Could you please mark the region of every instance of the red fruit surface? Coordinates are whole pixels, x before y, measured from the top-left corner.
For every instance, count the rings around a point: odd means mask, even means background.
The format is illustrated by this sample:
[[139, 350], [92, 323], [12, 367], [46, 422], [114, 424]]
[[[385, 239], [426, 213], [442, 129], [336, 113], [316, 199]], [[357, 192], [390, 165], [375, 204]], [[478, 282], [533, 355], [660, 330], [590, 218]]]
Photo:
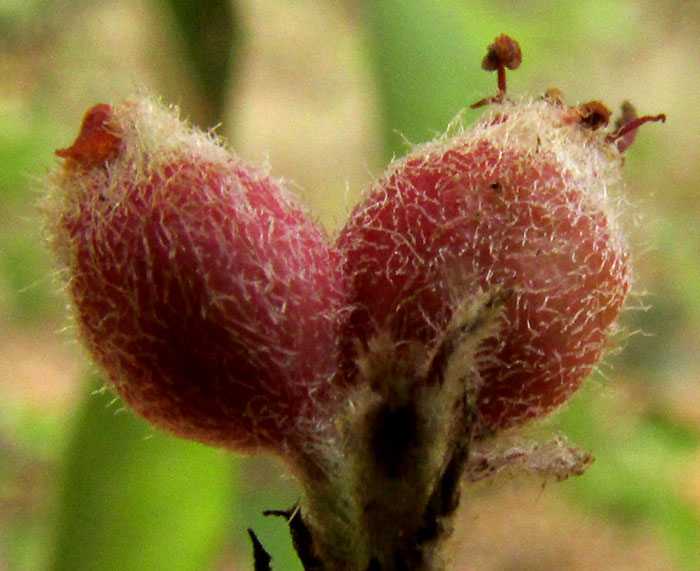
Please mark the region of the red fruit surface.
[[[340, 297], [335, 262], [322, 229], [312, 222], [277, 180], [237, 159], [203, 134], [188, 131], [169, 114], [148, 102], [114, 109], [105, 116], [103, 105], [96, 108], [104, 127], [95, 129], [95, 112], [87, 113], [85, 127], [74, 146], [59, 153], [68, 159], [54, 180], [52, 231], [54, 246], [66, 267], [77, 324], [96, 362], [103, 367], [115, 389], [136, 412], [160, 427], [187, 438], [240, 450], [266, 449], [278, 452], [302, 444], [319, 427], [319, 405], [335, 366], [334, 318]], [[112, 136], [119, 150], [100, 162], [90, 148], [102, 157], [103, 141]], [[173, 144], [160, 143], [159, 129], [169, 133]]]
[[354, 363], [374, 336], [388, 331], [396, 346], [417, 341], [430, 348], [447, 325], [457, 304], [480, 291], [497, 289], [505, 295], [498, 334], [483, 342], [476, 360], [482, 383], [476, 403], [486, 425], [500, 430], [550, 412], [570, 396], [603, 355], [608, 334], [630, 288], [628, 258], [617, 224], [615, 206], [608, 194], [619, 167], [619, 157], [600, 140], [582, 132], [580, 126], [559, 126], [554, 107], [537, 103], [521, 117], [516, 106], [487, 120], [476, 129], [420, 147], [392, 166], [356, 209], [336, 242], [343, 256], [353, 310], [346, 325], [346, 337], [358, 341], [344, 344], [344, 363]]

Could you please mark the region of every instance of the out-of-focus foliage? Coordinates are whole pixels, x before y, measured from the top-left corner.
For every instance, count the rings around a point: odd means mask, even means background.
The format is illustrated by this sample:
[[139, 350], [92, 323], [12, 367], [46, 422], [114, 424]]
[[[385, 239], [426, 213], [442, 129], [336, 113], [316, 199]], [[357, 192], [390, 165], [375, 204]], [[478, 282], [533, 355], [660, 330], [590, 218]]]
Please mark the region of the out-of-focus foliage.
[[[32, 199], [28, 189], [33, 185], [32, 176], [40, 176], [35, 171], [36, 166], [32, 159], [45, 153], [45, 143], [52, 124], [40, 115], [29, 113], [24, 115], [8, 112], [0, 114], [0, 304], [2, 311], [2, 319], [11, 321], [20, 326], [24, 323], [40, 323], [49, 316], [56, 317], [59, 307], [53, 294], [53, 285], [47, 271], [49, 257], [43, 245], [36, 219], [28, 209], [26, 204]], [[23, 129], [16, 128], [19, 121], [23, 122]]]
[[370, 53], [377, 84], [387, 156], [399, 156], [406, 151], [407, 141], [416, 144], [430, 139], [443, 130], [456, 115], [464, 109], [477, 84], [484, 84], [478, 66], [465, 64], [479, 62], [484, 50], [483, 34], [470, 34], [465, 11], [460, 9], [459, 3], [451, 0], [436, 0], [426, 9], [426, 2], [394, 0], [382, 0], [375, 2], [364, 2], [364, 15], [370, 40]]
[[93, 380], [75, 424], [73, 436], [64, 453], [65, 462], [51, 569], [60, 570], [98, 569], [131, 570], [190, 570], [211, 568], [226, 545], [231, 524], [240, 524], [232, 515], [234, 473], [230, 459], [224, 452], [157, 434], [146, 423], [120, 407], [108, 392], [98, 395], [93, 392], [101, 383]]
[[230, 94], [231, 82], [235, 77], [235, 68], [237, 51], [240, 47], [242, 28], [236, 2], [231, 1], [213, 0], [201, 0], [194, 2], [187, 0], [163, 0], [172, 11], [174, 26], [180, 33], [193, 69], [203, 88], [206, 108], [205, 123], [201, 128], [213, 127], [220, 123]]
[[681, 495], [679, 485], [685, 478], [685, 470], [691, 465], [700, 445], [700, 434], [662, 411], [651, 409], [639, 415], [618, 416], [611, 402], [601, 402], [592, 389], [584, 391], [559, 419], [564, 431], [573, 441], [594, 451], [598, 459], [583, 477], [571, 480], [564, 485], [572, 499], [620, 526], [634, 528], [642, 526], [652, 527], [668, 543], [681, 569], [693, 570], [700, 568], [700, 515], [696, 506]]

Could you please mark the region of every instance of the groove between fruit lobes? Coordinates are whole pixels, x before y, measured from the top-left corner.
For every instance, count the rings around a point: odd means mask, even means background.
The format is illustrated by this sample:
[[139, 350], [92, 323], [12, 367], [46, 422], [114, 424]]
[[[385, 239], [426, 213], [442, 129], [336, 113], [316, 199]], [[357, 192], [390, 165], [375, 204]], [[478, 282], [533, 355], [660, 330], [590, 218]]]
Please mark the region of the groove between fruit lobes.
[[394, 163], [354, 212], [338, 239], [350, 285], [350, 303], [354, 306], [343, 338], [358, 341], [344, 343], [344, 370], [348, 383], [358, 374], [353, 365], [374, 336], [389, 330], [399, 352], [417, 342], [429, 348], [437, 342], [458, 303], [481, 290], [499, 289], [506, 298], [499, 333], [485, 341], [476, 357], [481, 380], [476, 403], [483, 420], [491, 429], [503, 429], [547, 413], [567, 399], [602, 356], [608, 335], [630, 287], [628, 256], [618, 222], [620, 207], [614, 195], [620, 179], [621, 161], [618, 151], [600, 134], [563, 122], [562, 109], [543, 101], [499, 104], [476, 127], [416, 148], [408, 156]]
[[[208, 136], [187, 127], [171, 112], [148, 100], [112, 108], [101, 104], [86, 114], [83, 131], [73, 146], [58, 153], [67, 159], [62, 169], [52, 175], [49, 220], [52, 244], [65, 268], [78, 326], [96, 362], [104, 368], [116, 390], [133, 409], [154, 424], [188, 438], [235, 449], [265, 448], [279, 453], [304, 444], [324, 421], [318, 409], [335, 366], [334, 318], [342, 295], [337, 286], [337, 265], [321, 228], [311, 222], [280, 183], [263, 171], [243, 163]], [[106, 139], [113, 142], [112, 152], [104, 153]]]

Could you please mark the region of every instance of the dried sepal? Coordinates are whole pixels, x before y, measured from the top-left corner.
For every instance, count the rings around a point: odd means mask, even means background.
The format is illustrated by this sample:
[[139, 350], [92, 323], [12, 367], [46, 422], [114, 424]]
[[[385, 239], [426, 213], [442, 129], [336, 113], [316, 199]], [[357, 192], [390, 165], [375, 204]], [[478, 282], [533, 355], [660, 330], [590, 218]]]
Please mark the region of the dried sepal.
[[465, 473], [465, 477], [470, 483], [499, 476], [514, 476], [527, 475], [540, 477], [546, 480], [562, 481], [574, 476], [581, 476], [595, 459], [590, 452], [571, 445], [562, 435], [545, 442], [537, 442], [525, 439], [516, 444], [508, 440], [504, 443], [490, 441], [476, 442], [473, 446]]
[[650, 115], [639, 117], [634, 106], [628, 101], [624, 101], [621, 107], [621, 116], [615, 123], [616, 130], [608, 136], [608, 141], [615, 144], [619, 152], [624, 152], [633, 143], [636, 138], [638, 128], [642, 125], [649, 122], [665, 122], [666, 118], [665, 114]]

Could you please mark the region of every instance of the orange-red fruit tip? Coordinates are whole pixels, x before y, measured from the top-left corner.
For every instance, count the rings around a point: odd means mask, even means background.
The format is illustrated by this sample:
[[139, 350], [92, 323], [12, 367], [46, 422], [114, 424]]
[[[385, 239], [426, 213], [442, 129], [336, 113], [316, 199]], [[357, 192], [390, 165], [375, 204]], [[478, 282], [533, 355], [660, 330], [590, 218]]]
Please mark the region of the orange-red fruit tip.
[[106, 161], [113, 157], [118, 151], [121, 139], [111, 132], [110, 127], [113, 112], [111, 106], [104, 104], [97, 104], [85, 114], [79, 134], [74, 143], [69, 147], [55, 151], [57, 156], [68, 159], [73, 163], [87, 168]]

